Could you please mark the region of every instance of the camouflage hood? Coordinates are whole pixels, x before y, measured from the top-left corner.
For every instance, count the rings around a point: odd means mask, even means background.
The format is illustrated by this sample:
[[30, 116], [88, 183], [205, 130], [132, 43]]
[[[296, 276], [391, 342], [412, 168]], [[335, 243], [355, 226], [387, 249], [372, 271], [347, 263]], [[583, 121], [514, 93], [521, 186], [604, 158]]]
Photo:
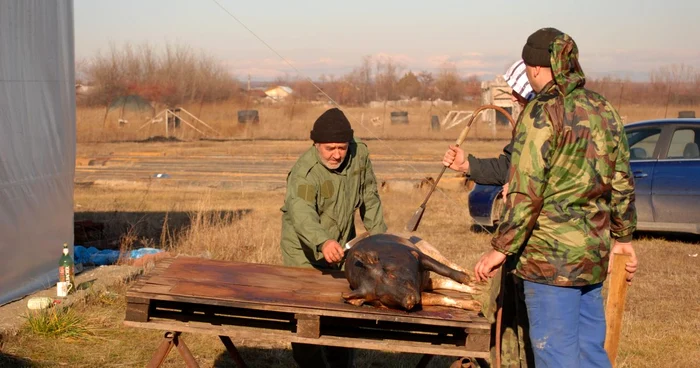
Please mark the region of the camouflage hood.
[[551, 66], [555, 82], [563, 95], [566, 96], [576, 89], [581, 88], [585, 85], [585, 76], [578, 59], [579, 57], [577, 45], [573, 39], [568, 34], [561, 34], [555, 38], [550, 47]]

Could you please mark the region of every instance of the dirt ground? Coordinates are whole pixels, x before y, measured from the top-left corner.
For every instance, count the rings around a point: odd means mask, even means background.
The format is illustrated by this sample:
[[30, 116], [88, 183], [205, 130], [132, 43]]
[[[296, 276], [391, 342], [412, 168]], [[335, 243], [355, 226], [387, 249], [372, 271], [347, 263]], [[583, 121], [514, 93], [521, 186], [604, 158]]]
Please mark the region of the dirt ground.
[[[247, 141], [156, 143], [118, 143], [84, 144], [79, 145], [76, 167], [76, 182], [80, 185], [92, 185], [120, 186], [127, 185], [141, 186], [154, 184], [175, 187], [203, 187], [250, 191], [260, 191], [284, 189], [287, 173], [301, 153], [310, 147], [310, 141], [281, 141]], [[379, 180], [419, 181], [427, 177], [436, 176], [441, 168], [440, 161], [450, 141], [419, 141], [415, 140], [395, 141], [370, 140], [366, 142], [370, 149], [373, 166]], [[507, 142], [503, 140], [487, 141], [467, 141], [466, 148], [485, 156], [496, 156]]]

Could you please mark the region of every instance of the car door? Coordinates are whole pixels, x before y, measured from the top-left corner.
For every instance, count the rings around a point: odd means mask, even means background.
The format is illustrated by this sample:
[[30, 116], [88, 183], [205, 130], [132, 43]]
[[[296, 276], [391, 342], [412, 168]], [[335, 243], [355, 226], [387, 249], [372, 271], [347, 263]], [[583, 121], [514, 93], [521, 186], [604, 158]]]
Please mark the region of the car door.
[[678, 124], [672, 126], [672, 133], [669, 145], [664, 147], [654, 168], [652, 184], [652, 205], [654, 209], [654, 218], [656, 222], [682, 224], [700, 224], [700, 150], [698, 146], [700, 142], [700, 125]]
[[646, 125], [641, 127], [635, 127], [627, 128], [626, 131], [630, 148], [630, 163], [634, 178], [635, 184], [635, 200], [638, 222], [654, 223], [654, 213], [652, 205], [652, 176], [656, 165], [662, 132], [662, 128], [657, 125]]

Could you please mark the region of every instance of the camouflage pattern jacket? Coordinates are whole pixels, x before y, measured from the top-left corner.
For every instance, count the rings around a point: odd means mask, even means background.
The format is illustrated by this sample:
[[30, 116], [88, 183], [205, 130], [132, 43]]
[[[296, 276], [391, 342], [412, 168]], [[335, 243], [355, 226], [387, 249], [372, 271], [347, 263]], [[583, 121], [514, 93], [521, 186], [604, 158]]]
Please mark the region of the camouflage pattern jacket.
[[382, 233], [387, 230], [384, 220], [375, 177], [369, 157], [369, 151], [365, 143], [355, 140], [350, 143], [345, 161], [339, 170], [329, 170], [322, 163], [315, 146], [310, 147], [299, 159], [288, 174], [286, 198], [283, 207], [281, 245], [284, 264], [288, 266], [333, 268], [325, 262], [320, 247], [328, 239], [336, 240], [342, 245], [356, 236], [354, 221], [354, 213], [358, 208], [365, 227], [371, 234]]
[[505, 214], [492, 241], [493, 248], [508, 255], [514, 254], [516, 258], [516, 275], [528, 281], [560, 286], [581, 286], [600, 283], [605, 280], [612, 238], [629, 242], [636, 226], [636, 213], [634, 205], [634, 185], [629, 163], [629, 147], [620, 117], [611, 104], [598, 94], [584, 88], [585, 77], [578, 61], [578, 49], [572, 38], [563, 33], [549, 46], [554, 81], [544, 87], [525, 108], [516, 127]]

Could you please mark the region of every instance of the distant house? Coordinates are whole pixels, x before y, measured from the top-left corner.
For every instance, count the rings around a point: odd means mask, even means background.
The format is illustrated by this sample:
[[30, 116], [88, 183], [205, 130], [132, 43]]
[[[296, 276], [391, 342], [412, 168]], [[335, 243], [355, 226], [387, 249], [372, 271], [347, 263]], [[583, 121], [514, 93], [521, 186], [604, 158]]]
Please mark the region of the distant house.
[[258, 100], [267, 98], [267, 96], [264, 88], [253, 88], [249, 90], [247, 90], [243, 88], [239, 89], [239, 93], [243, 96], [247, 98]]
[[93, 86], [88, 85], [79, 83], [76, 83], [75, 86], [76, 99], [76, 103], [80, 105], [85, 103], [89, 98], [92, 93], [96, 90]]
[[[490, 104], [501, 107], [509, 113], [516, 121], [520, 111], [520, 105], [512, 101], [511, 94], [512, 89], [505, 81], [503, 76], [499, 75], [494, 80], [481, 82], [481, 101], [482, 105]], [[504, 125], [510, 124], [509, 122], [503, 114], [496, 114], [496, 110], [488, 110], [483, 112], [482, 118], [483, 120], [491, 123], [498, 122]]]
[[88, 85], [85, 85], [80, 83], [76, 83], [75, 86], [77, 96], [78, 95], [86, 95], [92, 92], [93, 91], [93, 87]]
[[269, 98], [276, 101], [283, 100], [290, 96], [294, 92], [291, 88], [287, 86], [276, 86], [265, 90], [265, 95]]

